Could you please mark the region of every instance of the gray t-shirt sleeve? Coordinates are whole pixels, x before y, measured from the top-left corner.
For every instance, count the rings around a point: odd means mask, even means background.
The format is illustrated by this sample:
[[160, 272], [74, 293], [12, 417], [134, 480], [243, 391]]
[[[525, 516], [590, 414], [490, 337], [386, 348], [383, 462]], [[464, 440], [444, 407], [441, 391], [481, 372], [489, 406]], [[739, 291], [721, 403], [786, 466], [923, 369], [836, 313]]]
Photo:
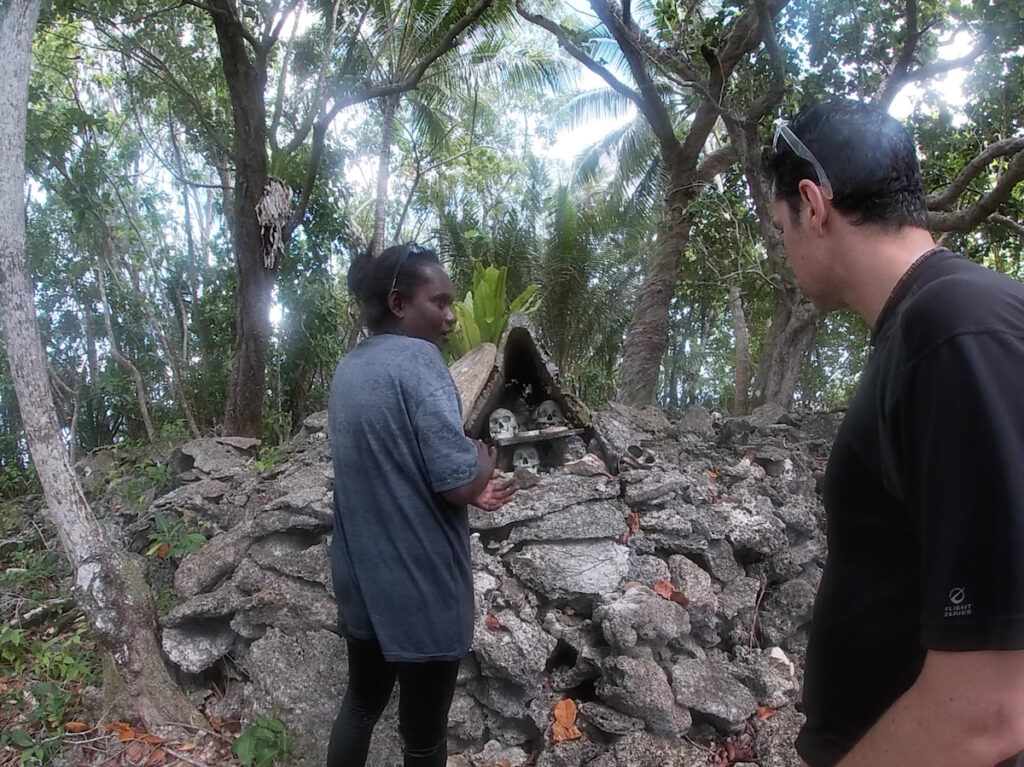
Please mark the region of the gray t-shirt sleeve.
[[463, 429], [457, 392], [453, 384], [448, 383], [433, 390], [422, 399], [412, 419], [413, 426], [432, 490], [441, 493], [466, 485], [475, 478], [477, 471], [477, 450], [472, 440], [466, 437]]

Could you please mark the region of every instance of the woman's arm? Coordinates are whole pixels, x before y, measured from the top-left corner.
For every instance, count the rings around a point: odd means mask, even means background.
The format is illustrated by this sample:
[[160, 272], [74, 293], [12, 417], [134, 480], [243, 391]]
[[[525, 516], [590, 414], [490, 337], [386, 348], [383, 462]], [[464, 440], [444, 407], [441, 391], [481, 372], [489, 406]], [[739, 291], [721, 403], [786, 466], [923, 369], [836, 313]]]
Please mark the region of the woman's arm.
[[492, 477], [496, 461], [496, 452], [494, 448], [486, 445], [477, 439], [476, 443], [477, 455], [477, 472], [474, 478], [465, 485], [446, 491], [441, 494], [448, 502], [454, 505], [465, 505], [473, 502], [483, 493]]

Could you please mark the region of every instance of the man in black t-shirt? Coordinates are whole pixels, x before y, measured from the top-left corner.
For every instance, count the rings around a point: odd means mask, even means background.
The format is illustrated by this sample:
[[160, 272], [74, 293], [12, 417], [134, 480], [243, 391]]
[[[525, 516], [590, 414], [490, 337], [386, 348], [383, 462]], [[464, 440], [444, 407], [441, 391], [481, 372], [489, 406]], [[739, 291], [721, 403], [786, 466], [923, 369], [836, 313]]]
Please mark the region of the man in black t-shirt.
[[861, 103], [839, 100], [805, 108], [792, 123], [780, 123], [763, 165], [773, 185], [775, 221], [799, 285], [821, 311], [852, 307], [872, 326], [872, 354], [836, 439], [823, 485], [829, 553], [815, 607], [806, 665], [803, 706], [807, 721], [795, 745], [809, 767], [907, 765], [986, 767], [1024, 762], [1024, 284], [936, 247], [930, 233], [915, 146], [906, 131], [888, 115]]

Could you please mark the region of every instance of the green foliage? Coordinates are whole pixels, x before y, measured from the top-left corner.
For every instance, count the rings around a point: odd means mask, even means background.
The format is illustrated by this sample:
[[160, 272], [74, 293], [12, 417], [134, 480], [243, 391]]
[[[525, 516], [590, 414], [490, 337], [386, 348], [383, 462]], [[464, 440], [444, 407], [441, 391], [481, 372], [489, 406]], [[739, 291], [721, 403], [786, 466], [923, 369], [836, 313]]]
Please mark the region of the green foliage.
[[261, 474], [267, 473], [273, 470], [286, 454], [284, 447], [279, 445], [268, 445], [261, 448], [259, 455], [254, 461], [254, 467], [257, 472]]
[[482, 343], [498, 343], [511, 315], [517, 312], [532, 313], [537, 307], [536, 295], [537, 285], [529, 285], [509, 303], [506, 294], [507, 267], [485, 267], [478, 261], [473, 269], [473, 286], [463, 301], [454, 303], [453, 308], [458, 324], [449, 341], [454, 357], [458, 358]]
[[232, 745], [231, 752], [244, 767], [267, 767], [286, 763], [291, 747], [291, 739], [283, 723], [273, 718], [258, 717], [253, 724], [244, 729]]
[[154, 517], [154, 529], [149, 535], [150, 544], [146, 551], [147, 556], [155, 555], [161, 558], [179, 559], [189, 554], [198, 551], [206, 540], [206, 535], [191, 527], [186, 517], [170, 516], [158, 511]]
[[[39, 767], [52, 763], [59, 751], [64, 733], [63, 724], [74, 716], [84, 685], [94, 684], [99, 671], [96, 650], [72, 600], [57, 586], [67, 575], [66, 563], [47, 549], [32, 510], [9, 503], [0, 505], [0, 537], [15, 544], [0, 549], [0, 676], [5, 680], [0, 689], [0, 708], [5, 722], [17, 722], [18, 726], [0, 733], [0, 748], [16, 751], [18, 763], [27, 767]], [[25, 621], [26, 614], [35, 609], [50, 610], [44, 621]]]

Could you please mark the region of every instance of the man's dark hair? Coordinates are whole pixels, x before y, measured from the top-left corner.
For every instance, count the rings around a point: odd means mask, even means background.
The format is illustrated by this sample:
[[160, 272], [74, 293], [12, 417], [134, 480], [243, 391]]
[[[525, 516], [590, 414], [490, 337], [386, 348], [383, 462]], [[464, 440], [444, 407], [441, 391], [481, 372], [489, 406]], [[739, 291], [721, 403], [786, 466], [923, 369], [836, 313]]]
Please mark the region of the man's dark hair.
[[439, 265], [440, 261], [436, 252], [413, 243], [388, 247], [378, 257], [373, 257], [368, 249], [357, 254], [352, 260], [347, 276], [348, 289], [357, 299], [367, 327], [373, 332], [385, 331], [394, 320], [388, 305], [388, 297], [393, 289], [407, 295], [412, 295], [416, 288], [427, 281], [429, 265]]
[[[909, 133], [891, 116], [865, 103], [842, 99], [836, 99], [808, 106], [802, 109], [788, 127], [815, 157], [826, 173], [833, 192], [832, 205], [855, 225], [870, 224], [897, 229], [903, 226], [912, 226], [928, 229], [928, 216], [915, 145]], [[816, 170], [811, 163], [798, 155], [782, 136], [778, 136], [774, 146], [765, 150], [762, 157], [763, 169], [778, 199], [784, 199], [795, 214], [799, 209], [798, 181], [808, 179], [820, 183]]]

